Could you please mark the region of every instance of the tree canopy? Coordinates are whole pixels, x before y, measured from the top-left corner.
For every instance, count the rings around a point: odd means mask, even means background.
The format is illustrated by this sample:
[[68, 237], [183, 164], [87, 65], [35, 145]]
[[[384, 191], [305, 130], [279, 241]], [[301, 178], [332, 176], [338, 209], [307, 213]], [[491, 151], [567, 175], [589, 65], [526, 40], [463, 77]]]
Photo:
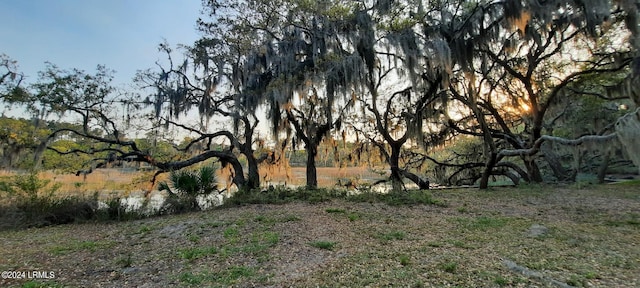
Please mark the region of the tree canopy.
[[[562, 162], [558, 145], [575, 145], [591, 141], [614, 141], [619, 135], [638, 135], [626, 119], [614, 126], [615, 119], [604, 117], [587, 131], [560, 135], [561, 123], [570, 123], [568, 116], [584, 108], [596, 98], [605, 101], [592, 109], [612, 109], [620, 116], [617, 106], [639, 104], [640, 61], [637, 1], [590, 0], [586, 1], [463, 1], [381, 0], [377, 1], [303, 0], [247, 1], [206, 0], [198, 24], [202, 39], [174, 48], [163, 42], [158, 47], [169, 63], [139, 72], [135, 80], [142, 92], [121, 91], [111, 86], [112, 71], [99, 65], [94, 75], [49, 65], [37, 82], [25, 86], [15, 68], [15, 63], [3, 54], [0, 69], [3, 102], [22, 105], [37, 119], [73, 119], [77, 126], [54, 129], [42, 145], [57, 153], [94, 155], [93, 168], [115, 161], [135, 161], [149, 163], [161, 173], [179, 169], [213, 159], [230, 171], [232, 182], [240, 188], [260, 187], [259, 164], [279, 165], [286, 163], [285, 150], [305, 145], [308, 188], [317, 187], [316, 157], [323, 140], [339, 138], [355, 142], [352, 157], [379, 156], [386, 161], [393, 189], [401, 191], [405, 178], [427, 190], [430, 183], [426, 167], [434, 165], [454, 178], [487, 187], [490, 176], [505, 176], [516, 184], [521, 180], [541, 183], [546, 177], [542, 167], [549, 167], [554, 178], [563, 181], [573, 179], [579, 167], [569, 172]], [[191, 135], [186, 143], [172, 145], [175, 152], [162, 154], [148, 144], [171, 143], [171, 139], [157, 140], [168, 131]], [[432, 154], [457, 142], [476, 146], [467, 152], [445, 160]], [[91, 144], [63, 150], [50, 144], [67, 134]], [[609, 163], [609, 152], [602, 150], [598, 155], [603, 167]], [[261, 133], [259, 123], [267, 123], [271, 133]], [[143, 133], [150, 142], [144, 145], [136, 139]]]

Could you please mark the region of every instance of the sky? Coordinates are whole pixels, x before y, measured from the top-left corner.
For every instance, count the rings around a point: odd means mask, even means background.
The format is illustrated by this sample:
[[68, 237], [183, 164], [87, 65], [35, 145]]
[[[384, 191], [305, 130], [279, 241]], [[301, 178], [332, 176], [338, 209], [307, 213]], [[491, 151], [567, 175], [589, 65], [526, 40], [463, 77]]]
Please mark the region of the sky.
[[0, 0], [0, 54], [5, 54], [18, 62], [18, 71], [27, 76], [27, 84], [36, 81], [38, 71], [44, 70], [46, 60], [63, 69], [78, 68], [92, 75], [97, 65], [104, 65], [108, 68], [116, 71], [114, 82], [117, 86], [131, 83], [136, 71], [155, 67], [155, 61], [166, 59], [157, 49], [159, 43], [165, 40], [173, 47], [177, 44], [191, 44], [200, 37], [196, 29], [196, 21], [201, 15], [201, 0]]

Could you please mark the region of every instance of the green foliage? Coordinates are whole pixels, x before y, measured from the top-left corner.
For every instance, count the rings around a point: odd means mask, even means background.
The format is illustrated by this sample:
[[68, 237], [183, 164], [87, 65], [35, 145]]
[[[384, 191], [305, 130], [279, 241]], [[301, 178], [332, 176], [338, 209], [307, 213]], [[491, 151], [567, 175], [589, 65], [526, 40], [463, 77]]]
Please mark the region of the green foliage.
[[51, 180], [45, 180], [39, 179], [36, 171], [32, 171], [26, 174], [16, 176], [7, 180], [0, 181], [0, 198], [4, 202], [0, 207], [0, 218], [2, 221], [0, 228], [12, 228], [37, 227], [50, 225], [70, 223], [79, 220], [86, 220], [94, 217], [97, 200], [95, 198], [85, 199], [78, 197], [59, 197], [53, 194], [59, 189], [60, 185], [56, 184], [51, 184]]
[[0, 206], [0, 229], [14, 229], [54, 225], [88, 221], [121, 221], [139, 219], [151, 216], [140, 210], [132, 210], [118, 197], [109, 199], [106, 203], [106, 208], [98, 209], [98, 192], [90, 196], [62, 196], [55, 194], [61, 185], [51, 184], [51, 180], [39, 179], [36, 171], [25, 174], [0, 180], [0, 198], [3, 202]]
[[51, 247], [49, 250], [52, 254], [59, 255], [63, 255], [68, 254], [79, 251], [87, 251], [94, 252], [99, 249], [103, 249], [113, 247], [115, 244], [115, 242], [109, 241], [93, 241], [89, 240], [87, 241], [73, 241], [65, 245]]
[[[476, 137], [457, 137], [452, 144], [447, 145], [446, 149], [440, 149], [430, 152], [429, 156], [442, 163], [455, 164], [473, 163], [484, 162], [484, 155], [482, 138]], [[481, 168], [466, 169], [459, 173], [459, 167], [440, 166], [437, 164], [428, 162], [425, 166], [427, 174], [437, 183], [441, 185], [461, 185], [465, 184], [470, 185], [475, 183], [473, 181], [481, 175]]]
[[444, 271], [450, 273], [455, 273], [458, 267], [458, 263], [456, 262], [448, 262], [440, 264], [440, 268]]
[[399, 256], [399, 261], [402, 266], [407, 266], [411, 264], [411, 261], [409, 256], [404, 254]]
[[395, 240], [401, 240], [405, 239], [406, 235], [405, 232], [401, 231], [390, 231], [392, 232], [378, 234], [377, 237], [379, 239], [386, 243], [387, 242]]
[[179, 281], [189, 285], [199, 287], [212, 285], [231, 286], [241, 278], [252, 277], [256, 272], [251, 268], [243, 266], [234, 266], [218, 273], [208, 272], [198, 273], [186, 272], [179, 275]]
[[22, 216], [16, 224], [15, 228], [28, 227], [37, 227], [70, 223], [78, 221], [84, 221], [92, 219], [95, 214], [96, 201], [93, 199], [84, 199], [76, 197], [67, 197], [63, 198], [53, 197], [45, 198], [41, 197], [34, 200], [21, 202], [17, 203], [15, 207], [22, 212], [17, 215]]
[[347, 215], [348, 219], [352, 222], [357, 220], [361, 218], [361, 217], [360, 213], [354, 212], [352, 212]]
[[39, 178], [37, 171], [33, 170], [29, 172], [29, 173], [15, 176], [11, 181], [0, 184], [0, 192], [4, 192], [8, 193], [12, 196], [20, 197], [21, 198], [26, 197], [28, 201], [35, 201], [39, 198], [51, 198], [56, 191], [60, 188], [61, 184], [59, 183], [51, 184], [51, 180], [44, 180]]
[[301, 220], [298, 216], [294, 215], [287, 215], [283, 217], [268, 217], [266, 216], [260, 215], [256, 217], [255, 216], [254, 221], [261, 223], [271, 225], [275, 223], [282, 223], [299, 221]]
[[638, 180], [631, 180], [618, 183], [616, 183], [616, 185], [627, 186], [640, 186], [640, 179], [636, 179]]
[[[392, 206], [415, 205], [433, 205], [446, 207], [446, 203], [433, 198], [429, 191], [417, 190], [411, 190], [407, 191], [386, 193], [386, 194], [368, 191], [357, 194], [349, 195], [344, 190], [320, 189], [316, 189], [310, 190], [303, 187], [292, 189], [284, 187], [277, 187], [265, 190], [250, 190], [238, 191], [229, 198], [225, 200], [223, 206], [228, 207], [250, 204], [283, 204], [298, 201], [313, 203], [327, 202], [333, 199], [344, 199], [355, 202], [378, 202], [385, 203]], [[346, 210], [339, 208], [327, 208], [326, 213], [346, 213]], [[348, 217], [352, 221], [359, 219], [360, 215], [356, 213], [349, 213]]]
[[29, 281], [24, 283], [23, 283], [21, 287], [24, 288], [61, 288], [66, 286], [64, 285], [53, 282], [47, 282], [33, 281]]
[[501, 276], [495, 276], [493, 282], [499, 286], [506, 286], [508, 284], [508, 280]]
[[0, 151], [1, 158], [0, 167], [13, 168], [28, 168], [28, 159], [33, 159], [33, 153], [38, 145], [47, 138], [51, 131], [48, 127], [35, 126], [33, 121], [25, 119], [17, 119], [5, 117], [0, 117]]
[[369, 191], [347, 197], [348, 200], [356, 202], [382, 202], [392, 206], [411, 205], [434, 205], [444, 207], [446, 207], [446, 204], [438, 200], [433, 198], [430, 192], [422, 190], [411, 190], [407, 191], [393, 192], [383, 194]]
[[347, 213], [347, 210], [339, 208], [328, 208], [325, 210], [327, 213], [334, 214], [342, 214], [346, 215], [350, 222], [351, 221], [352, 222], [357, 220], [361, 218], [361, 214], [357, 212], [351, 212]]
[[223, 232], [223, 237], [228, 240], [234, 240], [238, 238], [239, 234], [239, 232], [237, 228], [235, 227], [227, 227]]
[[217, 188], [218, 184], [215, 174], [215, 168], [211, 166], [203, 166], [195, 171], [180, 170], [171, 172], [169, 178], [170, 184], [166, 182], [160, 182], [158, 189], [161, 191], [166, 191], [170, 194], [167, 200], [168, 206], [163, 209], [174, 213], [178, 212], [193, 211], [201, 210], [197, 200], [197, 196], [204, 195], [208, 195], [215, 192], [218, 192]]
[[214, 246], [210, 246], [212, 247], [207, 247], [203, 248], [199, 247], [190, 248], [186, 248], [178, 250], [178, 254], [181, 258], [191, 262], [197, 259], [205, 257], [209, 255], [213, 255], [218, 253], [218, 249]]
[[284, 187], [276, 187], [265, 190], [242, 190], [235, 193], [230, 198], [226, 200], [224, 206], [235, 206], [249, 204], [283, 204], [295, 201], [302, 201], [310, 203], [317, 203], [329, 201], [330, 199], [343, 198], [346, 196], [346, 192], [337, 190], [323, 189], [316, 189], [310, 190], [303, 187], [292, 189]]
[[346, 210], [345, 209], [335, 208], [327, 208], [325, 211], [328, 213], [346, 213]]
[[276, 245], [280, 240], [280, 236], [277, 232], [273, 232], [267, 231], [254, 236], [252, 240], [252, 242], [257, 243], [263, 243], [269, 247], [272, 247]]
[[311, 245], [313, 247], [325, 250], [333, 250], [337, 244], [336, 242], [326, 241], [315, 241], [308, 244]]
[[[42, 168], [49, 170], [60, 170], [64, 172], [75, 172], [81, 170], [84, 164], [90, 162], [91, 156], [84, 154], [60, 154], [51, 150], [44, 150], [42, 158]], [[62, 139], [55, 141], [48, 146], [62, 152], [66, 152], [74, 150], [85, 150], [90, 148], [87, 142], [73, 140]]]
[[[63, 128], [79, 128], [72, 124], [63, 122], [47, 121], [36, 121], [18, 118], [0, 117], [0, 151], [1, 159], [0, 166], [7, 168], [14, 168], [29, 169], [34, 166], [33, 160], [37, 149], [51, 134], [55, 130]], [[81, 153], [59, 154], [53, 150], [47, 149], [42, 152], [41, 159], [42, 169], [56, 169], [64, 171], [76, 171], [80, 169], [82, 165], [89, 162], [91, 158], [89, 155]], [[103, 144], [92, 144], [79, 138], [72, 134], [67, 134], [65, 139], [58, 139], [51, 142], [48, 147], [64, 153], [75, 150], [86, 151], [90, 149], [97, 149], [107, 146]], [[107, 153], [97, 153], [96, 156], [102, 157]]]
[[134, 140], [138, 148], [143, 151], [146, 151], [152, 155], [156, 161], [169, 161], [178, 155], [175, 149], [173, 148], [172, 143], [159, 139], [142, 138], [140, 139], [136, 139]]

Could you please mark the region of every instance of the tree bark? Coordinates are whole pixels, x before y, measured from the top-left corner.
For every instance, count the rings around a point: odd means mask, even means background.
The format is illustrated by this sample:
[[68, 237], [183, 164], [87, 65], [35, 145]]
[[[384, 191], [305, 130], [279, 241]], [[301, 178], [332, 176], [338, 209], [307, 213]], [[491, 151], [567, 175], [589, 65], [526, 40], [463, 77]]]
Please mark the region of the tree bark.
[[401, 174], [405, 177], [409, 179], [417, 185], [418, 185], [419, 189], [423, 190], [427, 190], [431, 187], [429, 187], [430, 182], [427, 180], [422, 179], [422, 178], [415, 174], [405, 170], [400, 170]]
[[234, 171], [234, 174], [232, 178], [233, 183], [236, 184], [237, 188], [241, 190], [248, 188], [246, 179], [245, 179], [243, 170], [242, 166], [238, 160], [236, 159], [225, 159], [232, 167]]
[[540, 171], [538, 166], [533, 157], [529, 156], [525, 156], [523, 160], [524, 160], [525, 165], [530, 182], [538, 183], [542, 183], [543, 179]]
[[601, 164], [598, 171], [598, 176], [597, 176], [599, 185], [600, 184], [602, 184], [605, 182], [605, 178], [610, 159], [611, 153], [607, 152], [606, 151]]
[[572, 175], [564, 168], [559, 160], [559, 156], [552, 150], [551, 143], [547, 143], [546, 146], [544, 143], [541, 147], [541, 152], [543, 153], [545, 161], [548, 163], [553, 172], [553, 173], [557, 180], [562, 181], [571, 181]]
[[389, 159], [390, 169], [391, 174], [390, 177], [392, 183], [392, 187], [393, 191], [398, 192], [402, 191], [404, 186], [402, 180], [402, 174], [399, 165], [400, 148], [401, 144], [394, 143], [390, 143], [392, 152]]
[[306, 149], [307, 156], [306, 171], [306, 185], [307, 189], [317, 189], [318, 184], [317, 179], [317, 170], [315, 160], [317, 153], [317, 146], [310, 144]]
[[492, 174], [492, 171], [497, 161], [497, 154], [495, 151], [491, 151], [487, 158], [487, 162], [486, 163], [485, 168], [481, 177], [479, 185], [479, 189], [487, 189], [488, 187], [489, 179]]
[[259, 173], [258, 162], [254, 155], [252, 150], [251, 153], [244, 153], [244, 154], [247, 159], [248, 170], [247, 181], [247, 188], [252, 189], [259, 188], [260, 186], [260, 178]]

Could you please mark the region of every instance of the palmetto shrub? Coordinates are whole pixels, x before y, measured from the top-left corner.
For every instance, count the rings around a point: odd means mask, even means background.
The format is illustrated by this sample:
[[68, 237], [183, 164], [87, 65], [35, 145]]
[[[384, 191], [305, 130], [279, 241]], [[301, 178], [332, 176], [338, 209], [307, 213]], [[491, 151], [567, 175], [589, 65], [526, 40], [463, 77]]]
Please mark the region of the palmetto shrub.
[[214, 193], [219, 193], [218, 187], [218, 182], [215, 175], [215, 168], [208, 166], [204, 166], [194, 171], [184, 170], [174, 171], [170, 173], [168, 181], [159, 183], [159, 191], [168, 191], [168, 197], [164, 209], [166, 213], [177, 213], [200, 210], [200, 206], [198, 202], [198, 196], [205, 196]]

